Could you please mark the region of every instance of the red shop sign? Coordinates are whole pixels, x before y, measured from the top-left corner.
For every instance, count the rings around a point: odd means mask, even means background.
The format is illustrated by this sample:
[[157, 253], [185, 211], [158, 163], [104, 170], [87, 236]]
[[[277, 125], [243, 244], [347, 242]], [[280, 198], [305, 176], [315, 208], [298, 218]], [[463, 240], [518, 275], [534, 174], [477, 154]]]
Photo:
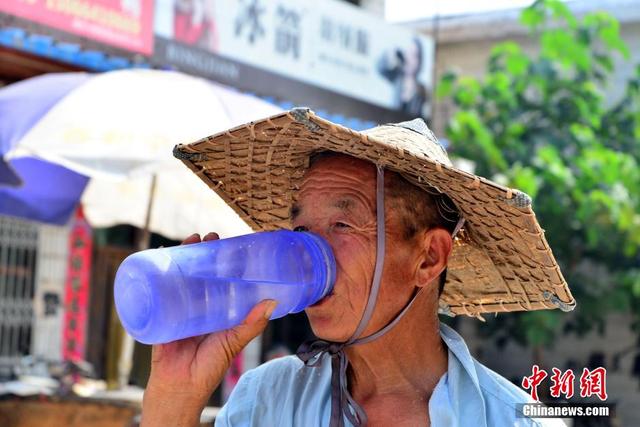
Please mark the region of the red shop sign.
[[68, 264], [65, 289], [64, 305], [65, 309], [63, 335], [63, 359], [75, 361], [83, 360], [85, 355], [86, 331], [88, 319], [89, 285], [91, 268], [92, 238], [91, 228], [82, 214], [82, 210], [78, 209], [74, 218], [70, 234]]

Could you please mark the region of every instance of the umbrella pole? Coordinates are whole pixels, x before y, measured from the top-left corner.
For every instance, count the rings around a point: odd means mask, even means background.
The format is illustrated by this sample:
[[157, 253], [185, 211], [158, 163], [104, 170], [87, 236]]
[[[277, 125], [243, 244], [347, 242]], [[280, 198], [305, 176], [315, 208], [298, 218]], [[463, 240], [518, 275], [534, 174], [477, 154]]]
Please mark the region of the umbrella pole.
[[[118, 365], [118, 383], [120, 388], [125, 387], [128, 383], [132, 367], [132, 363], [135, 344], [134, 340], [126, 331], [123, 335], [123, 343]], [[138, 238], [137, 247], [139, 251], [144, 250], [149, 248], [151, 235], [150, 226], [151, 215], [153, 207], [157, 182], [157, 174], [152, 174], [149, 197], [145, 219], [144, 227]]]
[[138, 242], [138, 250], [144, 250], [149, 248], [150, 242], [151, 233], [150, 228], [150, 223], [152, 210], [155, 197], [155, 192], [157, 184], [157, 175], [154, 173], [152, 176], [150, 188], [150, 194], [148, 202], [144, 226], [142, 232], [139, 237]]

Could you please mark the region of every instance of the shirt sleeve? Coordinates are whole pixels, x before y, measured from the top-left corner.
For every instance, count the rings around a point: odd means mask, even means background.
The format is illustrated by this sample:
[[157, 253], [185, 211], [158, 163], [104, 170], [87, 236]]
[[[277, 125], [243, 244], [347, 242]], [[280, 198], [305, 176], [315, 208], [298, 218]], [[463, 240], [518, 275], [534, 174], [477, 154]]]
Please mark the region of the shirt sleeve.
[[256, 376], [255, 371], [251, 370], [242, 375], [232, 392], [228, 400], [217, 415], [215, 421], [215, 427], [241, 427], [255, 425], [253, 419], [255, 403], [259, 380]]

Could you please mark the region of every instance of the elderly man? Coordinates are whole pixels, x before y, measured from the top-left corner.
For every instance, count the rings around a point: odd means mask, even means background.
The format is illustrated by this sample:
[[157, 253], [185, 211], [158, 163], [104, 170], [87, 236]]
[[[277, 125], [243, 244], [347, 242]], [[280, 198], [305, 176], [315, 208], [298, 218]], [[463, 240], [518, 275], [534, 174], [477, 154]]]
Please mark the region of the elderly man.
[[[531, 401], [526, 393], [473, 359], [459, 334], [439, 323], [438, 310], [451, 315], [558, 307], [569, 310], [574, 303], [531, 211], [526, 195], [452, 168], [446, 154], [422, 121], [381, 126], [361, 134], [332, 124], [301, 108], [176, 149], [176, 155], [224, 198], [257, 231], [285, 227], [316, 233], [329, 242], [336, 257], [337, 279], [332, 293], [305, 310], [317, 340], [303, 345], [297, 355], [272, 361], [244, 374], [216, 420], [216, 426], [340, 426], [344, 425], [395, 426], [468, 426], [539, 425], [518, 413], [516, 404]], [[144, 399], [142, 425], [195, 426], [208, 397], [221, 380], [233, 357], [264, 329], [277, 302], [264, 300], [249, 313], [243, 324], [231, 330], [157, 346], [153, 348], [152, 371]], [[184, 243], [200, 241], [194, 235]], [[204, 240], [218, 238], [212, 232]]]

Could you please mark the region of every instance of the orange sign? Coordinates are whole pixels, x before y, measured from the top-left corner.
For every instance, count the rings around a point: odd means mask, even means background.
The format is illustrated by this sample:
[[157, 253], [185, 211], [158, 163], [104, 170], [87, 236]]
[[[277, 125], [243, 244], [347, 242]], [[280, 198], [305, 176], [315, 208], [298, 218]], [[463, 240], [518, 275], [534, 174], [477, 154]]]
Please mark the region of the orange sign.
[[152, 55], [153, 47], [153, 0], [1, 0], [0, 5], [0, 11], [15, 15], [33, 21], [128, 50], [148, 55]]

